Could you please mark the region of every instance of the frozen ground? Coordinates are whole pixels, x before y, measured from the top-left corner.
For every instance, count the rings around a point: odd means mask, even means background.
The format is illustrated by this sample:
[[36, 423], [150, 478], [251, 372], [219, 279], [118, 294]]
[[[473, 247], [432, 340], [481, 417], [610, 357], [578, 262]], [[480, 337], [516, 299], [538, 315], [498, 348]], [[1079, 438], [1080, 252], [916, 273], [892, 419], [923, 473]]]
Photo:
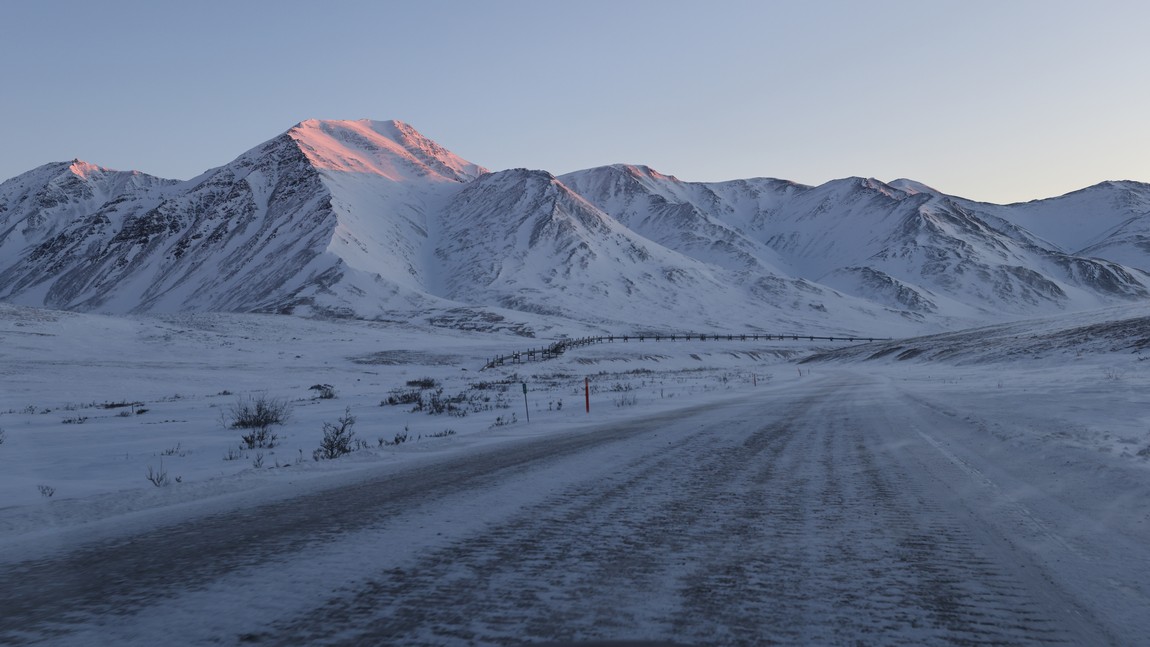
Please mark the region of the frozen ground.
[[[587, 424], [634, 417], [740, 393], [769, 381], [776, 368], [798, 376], [798, 369], [778, 363], [810, 352], [810, 345], [792, 342], [709, 342], [699, 345], [648, 342], [587, 347], [562, 359], [481, 370], [489, 357], [546, 345], [540, 340], [347, 321], [325, 322], [278, 316], [207, 315], [130, 319], [0, 306], [0, 428], [6, 430], [0, 452], [0, 541], [29, 535], [55, 542], [62, 527], [106, 521], [109, 517], [238, 493], [255, 501], [253, 490], [269, 490], [268, 496], [290, 495], [301, 480], [449, 453], [502, 440], [553, 433]], [[275, 448], [243, 449], [240, 430], [228, 427], [236, 404], [263, 397], [283, 399], [291, 406], [288, 423], [270, 428], [279, 438]], [[336, 461], [314, 461], [326, 422], [335, 423], [348, 409], [355, 418], [354, 433], [367, 446]], [[415, 411], [412, 403], [380, 406], [391, 397], [416, 396], [428, 404], [439, 389], [442, 401], [463, 398], [442, 414]], [[149, 470], [167, 472], [169, 484], [161, 489], [145, 478]], [[585, 412], [584, 381], [590, 377], [592, 414]], [[323, 400], [315, 385], [331, 385], [336, 397]], [[531, 422], [527, 422], [522, 383], [527, 383]], [[429, 378], [437, 384], [430, 389], [406, 384]]]
[[[488, 356], [533, 345], [520, 338], [260, 316], [120, 319], [5, 308], [0, 314], [0, 429], [0, 610], [0, 639], [11, 642], [144, 644], [175, 639], [187, 644], [292, 643], [512, 644], [557, 640], [656, 639], [698, 644], [819, 643], [1145, 643], [1150, 625], [1150, 366], [1142, 361], [1143, 311], [1120, 311], [852, 350], [797, 365], [790, 360], [817, 350], [789, 342], [723, 342], [597, 345], [574, 350], [558, 360], [477, 372]], [[289, 400], [294, 407], [276, 448], [244, 450], [225, 422], [236, 399], [264, 394]], [[429, 377], [469, 413], [434, 415], [380, 402]], [[325, 422], [334, 422], [347, 408], [358, 419], [354, 429], [367, 446], [335, 461], [312, 461]], [[167, 471], [171, 483], [158, 488], [144, 477], [149, 469]], [[593, 384], [591, 415], [583, 411], [583, 378]], [[318, 400], [314, 384], [331, 384], [338, 397]], [[526, 421], [521, 382], [527, 382], [531, 422]]]

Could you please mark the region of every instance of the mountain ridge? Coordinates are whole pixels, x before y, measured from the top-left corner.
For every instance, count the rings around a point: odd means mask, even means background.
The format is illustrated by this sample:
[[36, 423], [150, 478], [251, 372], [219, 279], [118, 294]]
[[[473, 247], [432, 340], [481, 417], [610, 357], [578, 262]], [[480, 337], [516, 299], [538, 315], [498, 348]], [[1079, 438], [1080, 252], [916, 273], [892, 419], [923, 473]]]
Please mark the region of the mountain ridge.
[[1150, 220], [1150, 185], [1130, 181], [1108, 182], [1042, 201], [997, 206], [947, 195], [915, 180], [850, 177], [810, 186], [770, 177], [690, 183], [641, 164], [616, 164], [559, 175], [523, 169], [494, 172], [459, 157], [402, 121], [307, 121], [186, 182], [108, 169], [77, 160], [47, 164], [0, 184], [0, 302], [114, 313], [198, 311], [258, 311], [377, 318], [402, 310], [420, 318], [443, 310], [554, 316], [600, 324], [657, 325], [675, 317], [683, 324], [768, 328], [775, 325], [810, 325], [850, 332], [951, 325], [1105, 306], [1150, 297]]

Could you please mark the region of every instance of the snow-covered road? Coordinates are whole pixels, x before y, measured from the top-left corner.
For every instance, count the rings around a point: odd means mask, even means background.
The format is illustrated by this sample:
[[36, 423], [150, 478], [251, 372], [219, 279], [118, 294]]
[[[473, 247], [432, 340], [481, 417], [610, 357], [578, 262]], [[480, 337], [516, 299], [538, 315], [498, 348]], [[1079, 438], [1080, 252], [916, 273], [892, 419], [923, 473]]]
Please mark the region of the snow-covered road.
[[993, 456], [997, 441], [979, 420], [974, 397], [919, 390], [881, 376], [828, 371], [790, 387], [629, 422], [486, 446], [468, 456], [452, 456], [381, 471], [350, 485], [253, 508], [217, 514], [40, 560], [0, 566], [0, 642], [65, 644], [518, 644], [534, 642], [642, 639], [691, 644], [1030, 644], [1140, 644], [1150, 633], [1146, 583], [1150, 550], [1138, 528], [1071, 492], [1052, 492], [1041, 455], [1006, 463]]

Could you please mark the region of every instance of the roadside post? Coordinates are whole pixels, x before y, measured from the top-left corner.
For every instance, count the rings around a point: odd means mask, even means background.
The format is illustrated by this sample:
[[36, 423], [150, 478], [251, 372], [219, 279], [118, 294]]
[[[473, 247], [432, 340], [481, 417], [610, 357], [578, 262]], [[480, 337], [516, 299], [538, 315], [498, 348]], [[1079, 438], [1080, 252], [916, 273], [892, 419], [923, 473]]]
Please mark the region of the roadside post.
[[585, 403], [586, 411], [589, 415], [590, 410], [589, 397], [589, 377], [585, 377]]
[[527, 422], [530, 422], [530, 417], [528, 401], [527, 396], [527, 387], [526, 382], [522, 383], [522, 388], [524, 397], [525, 405], [525, 410]]

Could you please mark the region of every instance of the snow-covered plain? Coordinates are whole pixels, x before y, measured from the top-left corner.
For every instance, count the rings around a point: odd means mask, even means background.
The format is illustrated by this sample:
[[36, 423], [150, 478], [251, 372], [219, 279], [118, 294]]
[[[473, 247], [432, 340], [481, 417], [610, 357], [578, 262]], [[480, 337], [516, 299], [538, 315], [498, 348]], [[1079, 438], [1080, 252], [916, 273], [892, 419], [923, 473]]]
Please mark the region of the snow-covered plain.
[[[577, 347], [558, 359], [480, 370], [489, 357], [544, 344], [518, 335], [436, 330], [404, 324], [259, 315], [187, 315], [117, 318], [0, 305], [0, 559], [0, 565], [42, 558], [178, 522], [350, 485], [391, 470], [428, 466], [532, 439], [567, 439], [589, 430], [663, 416], [669, 429], [679, 411], [691, 410], [692, 421], [749, 403], [789, 403], [841, 388], [839, 407], [864, 412], [878, 402], [901, 402], [907, 410], [888, 419], [926, 447], [933, 461], [957, 470], [964, 482], [946, 482], [966, 505], [983, 504], [986, 524], [1018, 524], [1013, 551], [1073, 599], [1095, 600], [1067, 611], [1088, 627], [1105, 626], [1105, 634], [1078, 633], [1106, 644], [1145, 640], [1150, 598], [1150, 370], [1143, 349], [1150, 338], [1149, 307], [1126, 308], [838, 350], [835, 344], [720, 341], [619, 343]], [[272, 594], [277, 609], [245, 609], [241, 618], [215, 617], [207, 626], [191, 608], [160, 607], [126, 633], [114, 620], [100, 621], [68, 639], [75, 643], [113, 637], [118, 642], [154, 642], [176, 625], [187, 642], [212, 642], [219, 632], [275, 620], [277, 612], [304, 613], [316, 592], [267, 576], [211, 598], [212, 587], [193, 594], [205, 609], [225, 609], [236, 596]], [[227, 426], [229, 410], [238, 400], [263, 395], [288, 400], [292, 410], [274, 449], [241, 449], [240, 431]], [[337, 460], [312, 460], [325, 424], [347, 411], [358, 419], [353, 429], [366, 446]], [[412, 411], [411, 405], [380, 405], [392, 395], [419, 390], [426, 401], [434, 390], [407, 385], [429, 377], [450, 397], [460, 394], [465, 416]], [[391, 551], [414, 560], [443, 542], [432, 516], [426, 525], [406, 527], [405, 543]], [[701, 640], [697, 632], [640, 627], [632, 627], [631, 637]], [[581, 476], [574, 471], [551, 483], [528, 474], [519, 491], [554, 491]], [[847, 635], [815, 633], [774, 635], [784, 642], [847, 640]], [[907, 629], [910, 633], [881, 634], [901, 642], [959, 639]], [[469, 508], [441, 513], [468, 526], [483, 526], [482, 516]], [[591, 453], [584, 468], [589, 475], [603, 470], [609, 453]], [[337, 397], [321, 400], [312, 385], [331, 384]], [[583, 379], [592, 384], [591, 413], [584, 412]], [[158, 488], [145, 476], [166, 471], [169, 483]], [[350, 538], [356, 549], [370, 552], [371, 538]], [[312, 569], [340, 561], [318, 553]], [[752, 645], [734, 632], [721, 642]], [[576, 637], [608, 639], [588, 628]], [[528, 423], [521, 383], [527, 383]]]
[[[482, 371], [490, 357], [545, 346], [545, 342], [513, 335], [498, 336], [348, 320], [321, 321], [274, 315], [205, 314], [123, 318], [0, 305], [0, 381], [0, 427], [6, 431], [0, 450], [0, 542], [30, 534], [54, 542], [63, 527], [107, 521], [109, 517], [252, 490], [273, 490], [325, 475], [438, 454], [461, 452], [472, 446], [512, 438], [560, 432], [575, 426], [643, 415], [768, 385], [778, 362], [810, 352], [809, 342], [618, 343], [584, 348], [561, 359], [514, 364]], [[263, 397], [286, 400], [291, 408], [288, 423], [270, 427], [280, 437], [274, 448], [242, 449], [241, 436], [246, 430], [229, 428], [235, 405]], [[349, 410], [356, 419], [353, 431], [367, 446], [336, 461], [314, 461], [325, 422], [334, 423]], [[386, 405], [389, 396], [416, 393], [426, 402], [441, 387], [443, 399], [464, 396], [453, 413], [416, 412], [412, 403]], [[146, 478], [149, 471], [168, 473], [169, 485], [159, 488]], [[584, 381], [591, 377], [591, 415], [585, 411]], [[321, 399], [316, 385], [331, 385], [336, 398]], [[435, 389], [406, 384], [427, 378], [436, 382]], [[407, 441], [395, 444], [396, 434], [407, 435]], [[522, 383], [529, 389], [525, 410]]]

